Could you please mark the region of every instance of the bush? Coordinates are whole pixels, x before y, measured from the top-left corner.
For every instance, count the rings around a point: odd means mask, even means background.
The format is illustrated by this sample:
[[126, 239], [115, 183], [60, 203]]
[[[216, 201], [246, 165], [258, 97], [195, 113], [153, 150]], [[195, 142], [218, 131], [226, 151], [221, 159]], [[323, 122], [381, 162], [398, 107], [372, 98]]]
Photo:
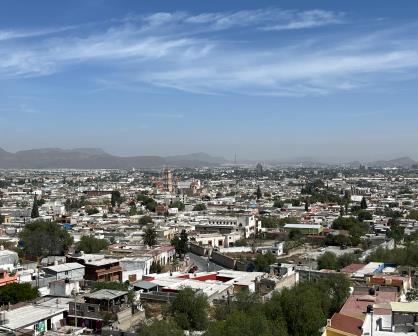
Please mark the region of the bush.
[[32, 287], [30, 283], [12, 283], [4, 286], [0, 287], [0, 305], [15, 304], [20, 302], [33, 300], [40, 296], [37, 288]]

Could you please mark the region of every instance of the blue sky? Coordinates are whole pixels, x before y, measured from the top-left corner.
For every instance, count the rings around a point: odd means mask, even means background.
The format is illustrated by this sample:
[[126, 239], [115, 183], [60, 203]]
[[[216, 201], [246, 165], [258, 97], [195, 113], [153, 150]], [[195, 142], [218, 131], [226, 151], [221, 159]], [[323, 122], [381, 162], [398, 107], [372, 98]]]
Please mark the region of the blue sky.
[[11, 151], [43, 147], [100, 147], [109, 152], [122, 155], [145, 154], [169, 155], [202, 151], [231, 158], [271, 159], [310, 157], [344, 160], [389, 158], [400, 155], [409, 155], [418, 160], [418, 78], [418, 2], [414, 0], [399, 3], [387, 1], [181, 1], [108, 1], [104, 0], [44, 1], [4, 1], [0, 5], [0, 147]]

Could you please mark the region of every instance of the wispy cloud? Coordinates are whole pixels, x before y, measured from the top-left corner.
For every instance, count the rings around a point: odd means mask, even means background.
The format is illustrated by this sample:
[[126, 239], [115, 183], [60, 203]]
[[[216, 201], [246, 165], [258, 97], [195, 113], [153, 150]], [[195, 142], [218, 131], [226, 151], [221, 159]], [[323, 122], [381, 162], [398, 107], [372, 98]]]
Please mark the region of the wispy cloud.
[[284, 22], [273, 23], [270, 25], [264, 27], [261, 29], [268, 30], [287, 30], [302, 29], [318, 27], [334, 24], [339, 24], [344, 22], [345, 14], [321, 10], [311, 10], [309, 11], [304, 11], [300, 12], [294, 11], [289, 11], [284, 14], [285, 18]]
[[193, 15], [183, 12], [176, 12], [172, 13], [162, 12], [138, 18], [148, 23], [148, 28], [163, 27], [167, 28], [180, 27], [187, 25], [200, 27], [199, 31], [206, 30], [223, 30], [246, 27], [257, 27], [257, 29], [270, 30], [295, 29], [302, 29], [329, 25], [334, 24], [343, 23], [345, 14], [341, 12], [335, 12], [323, 10], [310, 10], [306, 11], [286, 10], [275, 8], [266, 8], [268, 9], [248, 10], [244, 10], [232, 12], [215, 12]]
[[[380, 85], [394, 77], [408, 78], [403, 75], [418, 66], [418, 39], [411, 38], [415, 25], [411, 24], [400, 27], [383, 26], [370, 32], [346, 33], [342, 34], [336, 29], [324, 36], [314, 30], [297, 39], [289, 39], [290, 30], [314, 28], [343, 23], [349, 24], [344, 13], [320, 10], [302, 11], [271, 9], [193, 14], [184, 12], [162, 13], [127, 17], [122, 20], [114, 20], [88, 31], [75, 29], [71, 34], [59, 34], [58, 29], [43, 30], [21, 33], [20, 37], [29, 36], [35, 37], [29, 42], [22, 43], [17, 32], [8, 35], [9, 42], [0, 46], [0, 77], [44, 76], [64, 71], [69, 67], [79, 69], [93, 64], [102, 69], [102, 77], [95, 82], [107, 83], [104, 88], [145, 87], [179, 90], [199, 94], [233, 94], [287, 96], [322, 95], [340, 91], [347, 91], [366, 86]], [[251, 34], [239, 34], [246, 28]], [[58, 33], [51, 37], [48, 31]], [[220, 31], [231, 30], [226, 35]], [[8, 34], [3, 34], [4, 41]]]
[[65, 26], [63, 27], [48, 28], [42, 29], [26, 30], [18, 29], [0, 30], [0, 42], [9, 40], [29, 38], [34, 37], [38, 37], [56, 34], [75, 29], [78, 27], [74, 26]]

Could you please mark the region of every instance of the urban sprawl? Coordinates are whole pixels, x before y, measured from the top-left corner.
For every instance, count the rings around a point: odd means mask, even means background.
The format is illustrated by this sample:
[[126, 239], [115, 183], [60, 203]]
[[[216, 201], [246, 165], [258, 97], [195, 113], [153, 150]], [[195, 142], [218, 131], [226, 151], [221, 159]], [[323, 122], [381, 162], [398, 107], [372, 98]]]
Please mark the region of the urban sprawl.
[[203, 335], [322, 335], [326, 336], [375, 335], [417, 335], [418, 325], [418, 170], [413, 168], [377, 167], [275, 167], [259, 164], [200, 168], [172, 168], [117, 170], [82, 170], [56, 169], [0, 171], [0, 334], [11, 335]]

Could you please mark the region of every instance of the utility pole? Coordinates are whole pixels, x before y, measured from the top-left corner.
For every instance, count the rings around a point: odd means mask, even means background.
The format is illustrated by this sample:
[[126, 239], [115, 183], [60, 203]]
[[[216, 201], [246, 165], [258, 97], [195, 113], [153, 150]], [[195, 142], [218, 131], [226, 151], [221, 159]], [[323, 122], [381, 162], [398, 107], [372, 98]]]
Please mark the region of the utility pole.
[[74, 298], [74, 312], [75, 324], [75, 328], [77, 328], [77, 321], [78, 323], [77, 318], [77, 293], [75, 289], [75, 287], [72, 292], [73, 292]]

